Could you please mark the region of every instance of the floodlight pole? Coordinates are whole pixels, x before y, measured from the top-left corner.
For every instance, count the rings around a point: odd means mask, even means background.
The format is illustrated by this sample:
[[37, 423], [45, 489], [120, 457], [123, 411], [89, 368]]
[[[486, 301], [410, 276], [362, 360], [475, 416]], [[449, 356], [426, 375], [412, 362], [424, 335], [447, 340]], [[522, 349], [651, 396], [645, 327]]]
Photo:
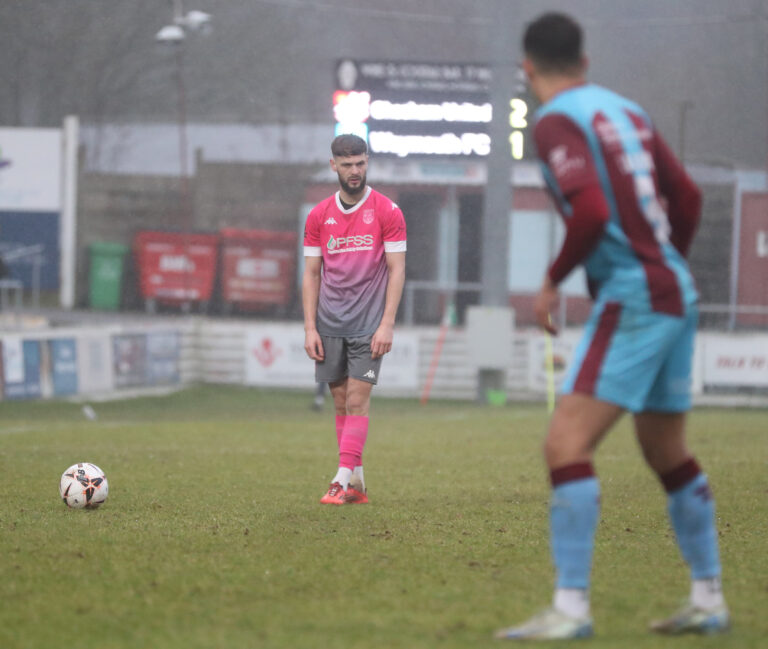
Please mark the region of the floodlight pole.
[[[189, 294], [191, 285], [189, 273], [190, 257], [190, 236], [193, 228], [192, 205], [190, 193], [190, 180], [188, 170], [188, 164], [186, 90], [184, 82], [184, 39], [174, 44], [175, 52], [178, 107], [179, 170], [181, 187], [180, 188], [182, 218], [183, 224], [185, 256], [187, 260], [184, 272], [184, 291]], [[191, 297], [183, 302], [182, 309], [186, 312], [191, 306]]]
[[[174, 50], [177, 97], [177, 112], [180, 190], [180, 207], [183, 224], [186, 256], [189, 257], [189, 242], [191, 231], [194, 225], [192, 215], [192, 204], [190, 192], [190, 176], [188, 168], [187, 103], [186, 89], [184, 81], [184, 50], [187, 31], [206, 31], [209, 26], [211, 15], [203, 12], [193, 11], [185, 14], [182, 0], [171, 0], [172, 12], [172, 23], [161, 29], [156, 36], [156, 40], [172, 45]], [[185, 288], [189, 289], [189, 269], [185, 273]], [[186, 309], [190, 303], [185, 301], [183, 304]]]
[[177, 94], [177, 108], [179, 159], [179, 169], [181, 184], [182, 208], [186, 226], [191, 227], [190, 200], [190, 189], [188, 165], [187, 109], [186, 104], [186, 89], [184, 81], [184, 65], [183, 40], [181, 42], [174, 44], [175, 51]]
[[183, 4], [183, 0], [171, 0], [172, 7], [173, 21], [174, 24], [179, 24], [183, 19], [184, 13]]

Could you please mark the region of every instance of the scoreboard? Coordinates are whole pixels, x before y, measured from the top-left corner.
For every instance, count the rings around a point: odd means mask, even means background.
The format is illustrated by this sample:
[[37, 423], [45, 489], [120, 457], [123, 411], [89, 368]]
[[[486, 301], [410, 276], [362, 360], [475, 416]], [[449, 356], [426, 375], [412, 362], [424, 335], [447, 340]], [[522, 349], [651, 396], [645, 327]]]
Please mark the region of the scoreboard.
[[[336, 134], [353, 133], [365, 138], [373, 154], [400, 157], [482, 158], [489, 155], [491, 143], [488, 129], [492, 116], [490, 93], [492, 73], [488, 65], [465, 63], [442, 63], [343, 60], [336, 62], [333, 101]], [[523, 85], [520, 81], [510, 91], [508, 122], [509, 126], [508, 143], [510, 155], [515, 161], [527, 157], [529, 113]]]

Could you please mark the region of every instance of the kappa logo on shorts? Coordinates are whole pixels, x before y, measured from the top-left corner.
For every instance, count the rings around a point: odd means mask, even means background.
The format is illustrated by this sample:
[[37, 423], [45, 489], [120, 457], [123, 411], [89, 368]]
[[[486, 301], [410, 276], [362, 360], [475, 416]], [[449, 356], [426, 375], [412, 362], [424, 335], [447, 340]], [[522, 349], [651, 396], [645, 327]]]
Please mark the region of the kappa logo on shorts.
[[333, 225], [337, 224], [337, 221], [331, 216], [323, 223], [326, 225]]
[[372, 370], [368, 370], [364, 375], [365, 378], [375, 379], [376, 377], [375, 372]]

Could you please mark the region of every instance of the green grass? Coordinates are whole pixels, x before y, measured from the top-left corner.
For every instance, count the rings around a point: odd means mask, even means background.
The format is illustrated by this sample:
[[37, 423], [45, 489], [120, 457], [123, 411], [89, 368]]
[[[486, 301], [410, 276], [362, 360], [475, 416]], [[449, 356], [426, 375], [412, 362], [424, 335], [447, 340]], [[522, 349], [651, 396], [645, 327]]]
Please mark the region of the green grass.
[[[548, 486], [539, 450], [546, 421], [543, 405], [486, 408], [464, 403], [419, 403], [374, 398], [371, 432], [365, 454], [370, 506], [322, 507], [317, 502], [335, 468], [335, 438], [330, 405], [320, 414], [308, 410], [312, 394], [201, 386], [171, 396], [94, 404], [100, 419], [86, 421], [78, 405], [60, 402], [0, 403], [0, 648], [47, 649], [67, 645], [117, 649], [388, 648], [476, 648], [500, 646], [490, 638], [496, 628], [518, 622], [550, 601], [552, 582], [547, 533]], [[593, 605], [597, 636], [583, 647], [765, 647], [768, 600], [768, 494], [765, 411], [697, 409], [690, 419], [691, 445], [711, 477], [716, 495], [726, 591], [735, 625], [731, 635], [717, 638], [658, 638], [645, 632], [648, 620], [671, 612], [687, 594], [688, 578], [668, 525], [663, 492], [641, 461], [627, 421], [622, 422], [602, 447], [596, 463], [602, 484], [603, 504], [595, 557]], [[64, 469], [76, 461], [92, 461], [106, 471], [110, 484], [110, 500], [97, 511], [69, 510], [58, 500], [58, 478]]]

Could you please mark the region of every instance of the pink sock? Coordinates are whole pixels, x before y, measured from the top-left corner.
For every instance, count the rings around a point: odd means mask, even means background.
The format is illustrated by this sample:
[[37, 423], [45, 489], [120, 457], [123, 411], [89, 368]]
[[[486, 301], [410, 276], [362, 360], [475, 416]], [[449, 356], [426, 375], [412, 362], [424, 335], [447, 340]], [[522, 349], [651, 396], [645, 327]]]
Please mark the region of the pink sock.
[[347, 417], [346, 415], [336, 415], [335, 420], [335, 425], [337, 441], [339, 448], [341, 447], [341, 442], [344, 428]]
[[369, 418], [366, 416], [359, 416], [347, 415], [342, 437], [340, 443], [339, 462], [339, 466], [351, 469], [362, 464], [362, 455], [364, 446], [367, 438]]

